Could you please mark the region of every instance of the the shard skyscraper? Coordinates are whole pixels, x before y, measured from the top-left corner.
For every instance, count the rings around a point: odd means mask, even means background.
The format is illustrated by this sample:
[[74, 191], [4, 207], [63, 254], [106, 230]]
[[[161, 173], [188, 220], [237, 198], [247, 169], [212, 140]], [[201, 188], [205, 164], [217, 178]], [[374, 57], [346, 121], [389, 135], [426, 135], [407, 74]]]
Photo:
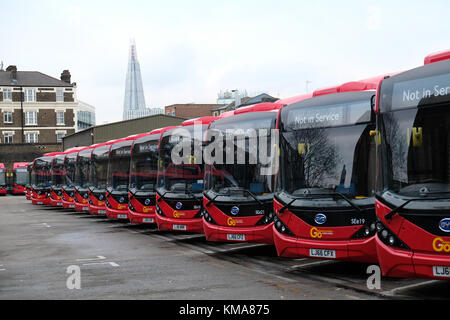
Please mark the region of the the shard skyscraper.
[[139, 62], [137, 58], [136, 45], [133, 39], [130, 45], [128, 68], [126, 78], [126, 83], [124, 103], [123, 114], [123, 120], [133, 119], [145, 116], [148, 114], [148, 110], [146, 107], [141, 75], [140, 66]]

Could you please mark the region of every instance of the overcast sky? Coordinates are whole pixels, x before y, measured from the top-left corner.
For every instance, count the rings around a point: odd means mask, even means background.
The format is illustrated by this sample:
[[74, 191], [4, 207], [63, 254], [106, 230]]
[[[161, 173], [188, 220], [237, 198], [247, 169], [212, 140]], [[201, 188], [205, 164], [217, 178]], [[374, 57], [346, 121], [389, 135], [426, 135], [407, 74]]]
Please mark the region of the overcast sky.
[[2, 33], [0, 44], [0, 59], [7, 65], [14, 64], [21, 70], [36, 70], [59, 78], [63, 69], [70, 69], [72, 80], [78, 83], [78, 98], [97, 107], [97, 124], [121, 120], [130, 37], [135, 39], [143, 80], [146, 102], [149, 107], [161, 107], [176, 103], [215, 103], [219, 90], [242, 88], [250, 93], [262, 91], [283, 98], [305, 93], [306, 81], [310, 81], [309, 90], [418, 66], [427, 54], [450, 48], [448, 14], [450, 10], [450, 2], [446, 0], [410, 1], [334, 1], [233, 0], [221, 1], [201, 0], [160, 1], [124, 1], [2, 0], [0, 26]]

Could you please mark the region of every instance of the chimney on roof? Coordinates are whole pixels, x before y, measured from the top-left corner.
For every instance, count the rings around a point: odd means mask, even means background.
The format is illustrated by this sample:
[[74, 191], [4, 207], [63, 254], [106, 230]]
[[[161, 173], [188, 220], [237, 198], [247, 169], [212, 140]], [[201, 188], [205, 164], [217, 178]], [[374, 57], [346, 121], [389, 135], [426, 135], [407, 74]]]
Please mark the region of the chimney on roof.
[[12, 72], [11, 73], [11, 80], [16, 80], [17, 78], [17, 67], [15, 65], [11, 65], [7, 67], [6, 71]]
[[71, 75], [69, 71], [70, 70], [64, 70], [61, 75], [60, 80], [70, 84], [71, 82]]

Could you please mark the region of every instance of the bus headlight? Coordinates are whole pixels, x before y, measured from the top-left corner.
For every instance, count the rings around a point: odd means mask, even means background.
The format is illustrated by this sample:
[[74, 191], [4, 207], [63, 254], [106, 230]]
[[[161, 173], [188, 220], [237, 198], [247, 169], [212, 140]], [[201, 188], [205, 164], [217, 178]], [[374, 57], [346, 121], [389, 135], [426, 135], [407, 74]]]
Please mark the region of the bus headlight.
[[378, 231], [378, 237], [382, 243], [383, 242], [385, 245], [406, 249], [411, 249], [403, 242], [388, 228], [380, 221], [378, 221], [377, 224], [377, 229], [379, 229], [378, 226], [381, 226], [381, 230]]

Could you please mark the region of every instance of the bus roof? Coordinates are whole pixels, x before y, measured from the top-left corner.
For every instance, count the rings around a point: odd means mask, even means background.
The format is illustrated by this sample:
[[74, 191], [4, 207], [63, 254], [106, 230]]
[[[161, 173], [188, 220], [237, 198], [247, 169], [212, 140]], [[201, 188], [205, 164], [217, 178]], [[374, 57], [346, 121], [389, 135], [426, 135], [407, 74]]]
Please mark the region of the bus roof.
[[357, 81], [347, 82], [339, 85], [321, 89], [319, 89], [313, 92], [313, 97], [330, 94], [346, 92], [350, 92], [370, 90], [376, 90], [383, 79], [384, 80], [387, 76], [391, 76], [393, 74], [387, 74], [378, 76]]
[[450, 59], [450, 50], [445, 50], [447, 51], [442, 51], [434, 53], [431, 54], [425, 57], [424, 61], [424, 65], [426, 65], [441, 61]]
[[24, 167], [27, 167], [29, 163], [27, 162], [17, 162], [13, 164], [13, 169]]
[[257, 112], [272, 111], [276, 111], [283, 107], [283, 104], [280, 104], [277, 102], [273, 103], [261, 103], [236, 109], [235, 111], [234, 109], [234, 115], [235, 115], [252, 112]]
[[196, 124], [208, 124], [217, 119], [217, 117], [211, 116], [207, 116], [203, 117], [200, 117], [192, 119], [187, 120], [182, 123], [182, 126], [188, 126]]

